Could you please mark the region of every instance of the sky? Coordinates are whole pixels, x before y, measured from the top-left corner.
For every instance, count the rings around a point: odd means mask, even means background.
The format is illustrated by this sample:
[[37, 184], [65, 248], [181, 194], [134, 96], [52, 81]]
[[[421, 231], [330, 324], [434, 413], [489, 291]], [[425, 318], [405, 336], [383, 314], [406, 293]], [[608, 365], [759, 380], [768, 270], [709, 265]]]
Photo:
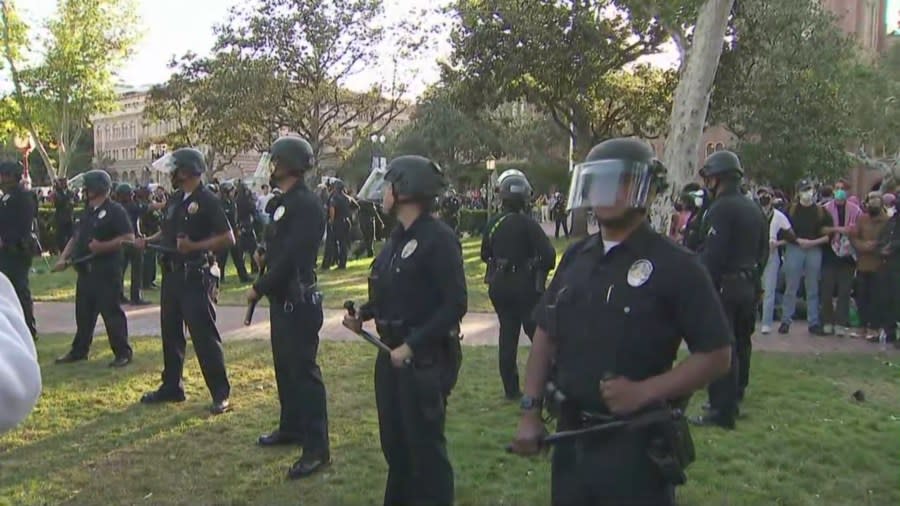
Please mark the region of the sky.
[[[118, 75], [123, 83], [134, 86], [150, 85], [166, 81], [170, 73], [167, 64], [173, 55], [181, 55], [189, 50], [202, 55], [208, 53], [214, 41], [211, 27], [226, 20], [229, 8], [239, 2], [235, 0], [136, 0], [143, 27], [143, 36], [133, 56]], [[436, 47], [401, 69], [403, 80], [409, 84], [411, 95], [419, 95], [428, 85], [439, 80], [439, 71], [435, 59], [448, 57], [450, 50], [449, 41], [443, 40]], [[17, 4], [31, 26], [39, 26], [53, 14], [57, 0], [26, 0]], [[394, 21], [405, 18], [410, 11], [424, 4], [423, 0], [385, 0], [388, 21]], [[349, 84], [351, 88], [362, 89], [385, 75], [383, 67], [355, 76]], [[888, 15], [887, 24], [889, 32], [896, 29], [900, 20], [900, 0], [888, 0]], [[677, 56], [671, 47], [662, 54], [651, 56], [648, 60], [660, 66], [672, 66]], [[382, 51], [385, 60], [390, 58], [390, 50], [386, 44]]]

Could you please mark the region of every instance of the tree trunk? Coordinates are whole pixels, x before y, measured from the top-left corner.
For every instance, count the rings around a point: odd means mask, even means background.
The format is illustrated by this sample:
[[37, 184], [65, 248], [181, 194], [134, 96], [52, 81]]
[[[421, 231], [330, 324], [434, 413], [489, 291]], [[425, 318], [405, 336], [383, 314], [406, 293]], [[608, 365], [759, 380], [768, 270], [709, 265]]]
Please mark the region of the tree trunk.
[[669, 127], [664, 149], [663, 162], [667, 165], [670, 192], [658, 199], [653, 208], [653, 222], [658, 231], [667, 231], [671, 214], [673, 194], [680, 191], [685, 184], [696, 179], [697, 168], [696, 163], [699, 145], [701, 140], [708, 110], [710, 95], [723, 47], [723, 42], [729, 16], [734, 0], [706, 0], [700, 9], [693, 36], [693, 43], [687, 51], [687, 55], [675, 93]]

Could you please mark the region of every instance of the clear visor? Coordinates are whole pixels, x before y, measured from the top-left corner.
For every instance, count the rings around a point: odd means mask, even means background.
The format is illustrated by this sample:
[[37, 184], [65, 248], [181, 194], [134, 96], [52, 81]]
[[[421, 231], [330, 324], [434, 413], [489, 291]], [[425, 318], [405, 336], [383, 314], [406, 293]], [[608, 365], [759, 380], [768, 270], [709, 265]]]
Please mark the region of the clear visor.
[[519, 170], [515, 169], [509, 169], [501, 173], [497, 181], [498, 186], [506, 179], [512, 176], [519, 176], [524, 179], [527, 179], [524, 173]]
[[274, 167], [272, 163], [270, 154], [267, 151], [261, 154], [260, 159], [254, 172], [254, 180], [268, 182], [271, 176], [274, 171]]
[[375, 202], [381, 202], [388, 183], [384, 178], [387, 171], [379, 167], [378, 169], [372, 170], [356, 197], [360, 200]]
[[158, 159], [151, 164], [151, 168], [156, 171], [166, 174], [173, 174], [177, 166], [175, 160], [171, 153], [169, 153]]
[[623, 160], [600, 160], [577, 165], [574, 169], [569, 190], [567, 210], [582, 208], [606, 207], [645, 208], [649, 199], [654, 176], [651, 166], [646, 163]]

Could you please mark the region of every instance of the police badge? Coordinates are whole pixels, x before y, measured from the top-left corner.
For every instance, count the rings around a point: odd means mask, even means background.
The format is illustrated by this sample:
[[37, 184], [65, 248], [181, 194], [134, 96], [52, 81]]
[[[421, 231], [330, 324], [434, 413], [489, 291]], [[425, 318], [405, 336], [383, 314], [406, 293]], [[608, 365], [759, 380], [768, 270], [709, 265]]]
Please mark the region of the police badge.
[[648, 281], [652, 274], [654, 268], [652, 263], [649, 260], [641, 259], [634, 262], [629, 269], [627, 276], [627, 281], [630, 286], [635, 287], [640, 287]]

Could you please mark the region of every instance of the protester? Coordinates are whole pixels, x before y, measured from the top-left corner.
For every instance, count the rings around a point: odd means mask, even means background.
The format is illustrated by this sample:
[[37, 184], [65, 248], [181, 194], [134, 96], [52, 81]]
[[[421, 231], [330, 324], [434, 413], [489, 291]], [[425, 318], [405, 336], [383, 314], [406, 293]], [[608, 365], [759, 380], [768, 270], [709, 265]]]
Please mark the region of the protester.
[[882, 271], [882, 260], [878, 247], [878, 240], [888, 220], [883, 208], [882, 195], [878, 192], [872, 192], [867, 197], [865, 203], [866, 213], [858, 218], [856, 228], [851, 234], [852, 245], [857, 253], [857, 277], [856, 298], [862, 330], [860, 336], [867, 339], [878, 338], [878, 330], [885, 326], [884, 310], [887, 299], [887, 292], [890, 288], [886, 281], [886, 277]]

